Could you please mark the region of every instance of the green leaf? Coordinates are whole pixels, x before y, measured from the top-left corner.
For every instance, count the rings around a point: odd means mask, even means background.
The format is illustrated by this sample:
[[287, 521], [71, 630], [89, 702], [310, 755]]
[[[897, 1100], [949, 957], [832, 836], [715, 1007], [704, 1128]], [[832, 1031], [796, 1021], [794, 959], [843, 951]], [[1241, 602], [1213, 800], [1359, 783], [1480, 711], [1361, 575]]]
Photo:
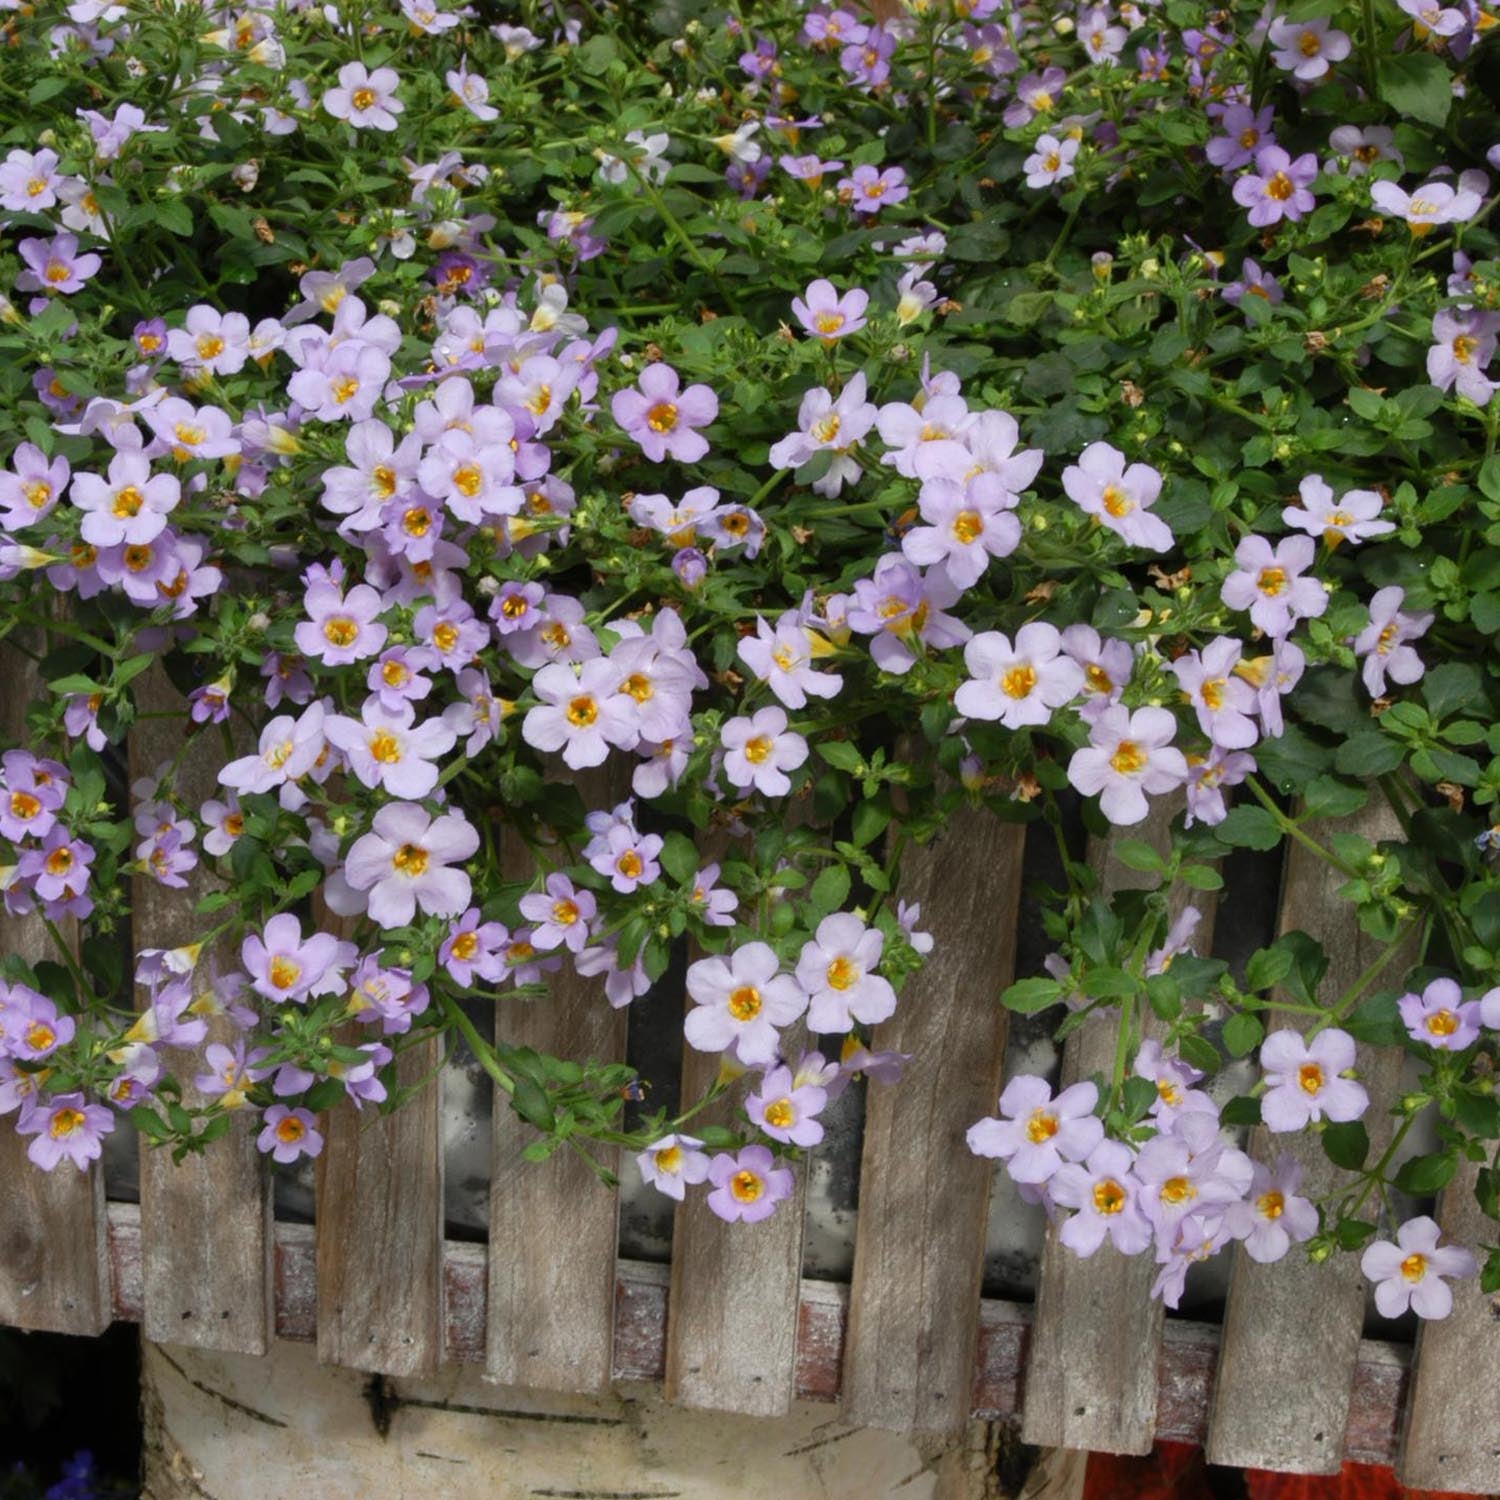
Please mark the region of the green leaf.
[[1223, 1126], [1242, 1127], [1254, 1126], [1261, 1124], [1261, 1112], [1259, 1099], [1247, 1096], [1238, 1096], [1226, 1102], [1220, 1113], [1220, 1121]]
[[1190, 864], [1182, 867], [1178, 873], [1178, 878], [1191, 888], [1202, 891], [1217, 891], [1223, 887], [1223, 878], [1216, 869], [1206, 865]]
[[1307, 786], [1303, 800], [1303, 811], [1310, 816], [1336, 819], [1348, 816], [1365, 806], [1369, 794], [1364, 788], [1350, 785], [1329, 776], [1318, 776]]
[[1125, 970], [1115, 967], [1097, 967], [1089, 970], [1082, 980], [1081, 987], [1084, 993], [1091, 998], [1124, 998], [1135, 994], [1139, 983], [1136, 976]]
[[518, 1074], [514, 1093], [511, 1097], [512, 1106], [520, 1117], [540, 1130], [550, 1132], [556, 1122], [551, 1102], [544, 1090], [529, 1077]]
[[1166, 867], [1166, 862], [1162, 855], [1151, 845], [1140, 839], [1124, 839], [1111, 842], [1110, 849], [1112, 855], [1128, 868], [1139, 872], [1160, 874]]
[[841, 864], [827, 866], [816, 878], [809, 893], [809, 901], [815, 913], [820, 916], [840, 910], [848, 898], [851, 887], [851, 880], [848, 868]]
[[1482, 696], [1482, 680], [1479, 668], [1470, 662], [1450, 661], [1436, 666], [1426, 673], [1422, 685], [1423, 697], [1434, 718], [1440, 720], [1458, 711], [1469, 709]]
[[1179, 1039], [1178, 1048], [1180, 1056], [1187, 1062], [1205, 1074], [1216, 1073], [1221, 1065], [1222, 1060], [1216, 1048], [1204, 1038], [1195, 1034], [1189, 1034]]
[[1222, 823], [1216, 826], [1214, 832], [1220, 841], [1232, 846], [1266, 851], [1276, 848], [1282, 840], [1282, 832], [1277, 820], [1267, 809], [1257, 806], [1241, 806], [1232, 809]]
[[1448, 68], [1442, 59], [1430, 52], [1424, 50], [1385, 56], [1379, 60], [1377, 70], [1378, 90], [1382, 99], [1400, 114], [1436, 127], [1444, 126], [1451, 108], [1453, 97], [1452, 80]]
[[1157, 1016], [1168, 1022], [1175, 1020], [1182, 1012], [1181, 987], [1170, 974], [1163, 973], [1148, 977], [1144, 982], [1149, 1003]]
[[1124, 1081], [1123, 1094], [1123, 1111], [1128, 1122], [1133, 1123], [1143, 1118], [1158, 1097], [1158, 1088], [1152, 1080], [1132, 1075]]
[[691, 839], [679, 832], [673, 831], [666, 835], [660, 858], [661, 866], [680, 884], [686, 884], [692, 880], [699, 868], [699, 857], [697, 848]]
[[884, 798], [862, 800], [855, 807], [852, 820], [852, 841], [857, 846], [863, 848], [874, 842], [890, 823], [892, 813]]
[[1340, 1248], [1348, 1251], [1357, 1250], [1377, 1233], [1377, 1228], [1375, 1224], [1362, 1220], [1346, 1219], [1339, 1222], [1334, 1232], [1336, 1240]]
[[1493, 1094], [1477, 1094], [1466, 1092], [1457, 1092], [1454, 1098], [1456, 1120], [1471, 1135], [1484, 1139], [1500, 1139], [1500, 1102]]
[[838, 769], [854, 774], [860, 774], [864, 769], [864, 758], [858, 747], [849, 741], [830, 740], [818, 743], [815, 747], [818, 754], [828, 763]]
[[1241, 1057], [1248, 1055], [1260, 1042], [1264, 1034], [1264, 1028], [1257, 1016], [1247, 1012], [1240, 1012], [1230, 1017], [1223, 1028], [1223, 1040], [1226, 1048], [1232, 1056]]
[[1269, 948], [1259, 950], [1251, 956], [1246, 968], [1246, 986], [1253, 991], [1266, 990], [1279, 983], [1290, 973], [1295, 958], [1290, 946], [1278, 943]]
[[1006, 1008], [1019, 1014], [1032, 1014], [1046, 1009], [1062, 1001], [1062, 988], [1058, 982], [1048, 978], [1034, 977], [1018, 981], [1007, 988], [1002, 996], [1002, 1002]]
[[1454, 1177], [1457, 1167], [1457, 1157], [1452, 1151], [1414, 1157], [1403, 1163], [1396, 1175], [1396, 1186], [1404, 1192], [1419, 1195], [1435, 1193], [1447, 1185]]
[[1491, 1295], [1500, 1290], [1500, 1248], [1488, 1253], [1480, 1275], [1479, 1284], [1481, 1292], [1487, 1295]]
[[1335, 1165], [1350, 1171], [1358, 1171], [1362, 1169], [1370, 1148], [1368, 1133], [1363, 1123], [1358, 1121], [1329, 1124], [1322, 1134], [1323, 1147], [1328, 1157]]
[[1343, 774], [1366, 778], [1387, 774], [1401, 765], [1406, 752], [1400, 742], [1375, 729], [1351, 736], [1335, 754], [1335, 767]]

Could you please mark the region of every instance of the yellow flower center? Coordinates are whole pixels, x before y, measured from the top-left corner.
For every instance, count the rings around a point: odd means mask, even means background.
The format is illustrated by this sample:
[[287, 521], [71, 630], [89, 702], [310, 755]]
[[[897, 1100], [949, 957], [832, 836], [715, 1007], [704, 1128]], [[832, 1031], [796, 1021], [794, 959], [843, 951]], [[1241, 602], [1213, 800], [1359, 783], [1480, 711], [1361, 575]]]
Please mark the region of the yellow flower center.
[[289, 1115], [279, 1121], [275, 1128], [275, 1133], [279, 1141], [285, 1144], [295, 1144], [301, 1141], [306, 1133], [306, 1126], [294, 1115]]
[[1295, 190], [1295, 186], [1291, 179], [1283, 172], [1277, 171], [1265, 184], [1265, 195], [1274, 200], [1283, 202], [1291, 198]]
[[832, 989], [844, 991], [854, 986], [862, 976], [859, 966], [848, 956], [840, 955], [829, 964], [826, 971], [827, 982]]
[[1426, 1274], [1427, 1260], [1422, 1254], [1414, 1252], [1401, 1262], [1400, 1271], [1403, 1278], [1412, 1283], [1420, 1282]]
[[1452, 1011], [1446, 1008], [1441, 1008], [1426, 1019], [1425, 1025], [1430, 1034], [1444, 1037], [1453, 1035], [1458, 1029], [1460, 1024], [1458, 1016]]
[[1282, 1216], [1285, 1204], [1284, 1194], [1278, 1190], [1272, 1189], [1259, 1197], [1256, 1206], [1258, 1211], [1263, 1217], [1274, 1220]]
[[382, 500], [390, 498], [394, 493], [397, 486], [397, 477], [395, 472], [389, 465], [379, 465], [372, 472], [372, 479], [377, 496]]
[[67, 1137], [86, 1124], [86, 1118], [83, 1112], [70, 1107], [66, 1107], [54, 1112], [49, 1127], [49, 1133], [55, 1140]]
[[1106, 486], [1101, 497], [1104, 509], [1114, 518], [1121, 518], [1132, 512], [1136, 504], [1127, 493], [1117, 486], [1112, 484]]
[[61, 846], [50, 853], [45, 862], [45, 866], [49, 874], [56, 876], [64, 875], [70, 870], [73, 863], [73, 854], [69, 846]]
[[425, 507], [418, 506], [407, 509], [402, 515], [402, 528], [407, 535], [418, 538], [425, 536], [432, 526], [432, 513]]
[[681, 1170], [684, 1153], [680, 1146], [674, 1144], [654, 1152], [654, 1158], [657, 1169], [662, 1172], [674, 1175]]
[[1204, 705], [1211, 711], [1217, 711], [1223, 707], [1224, 699], [1224, 690], [1227, 685], [1227, 679], [1215, 679], [1206, 681], [1202, 684], [1201, 694]]
[[1160, 1186], [1160, 1197], [1164, 1202], [1175, 1205], [1191, 1201], [1197, 1196], [1197, 1189], [1187, 1177], [1177, 1176], [1165, 1180]]
[[1031, 665], [1018, 665], [1010, 668], [1001, 676], [1000, 685], [1004, 693], [1014, 700], [1024, 699], [1031, 693], [1037, 683], [1037, 673]]
[[952, 532], [955, 538], [964, 545], [972, 544], [983, 533], [983, 520], [979, 513], [971, 510], [966, 510], [958, 513], [952, 524]]
[[381, 677], [386, 686], [393, 688], [398, 688], [406, 684], [412, 674], [400, 659], [392, 658], [383, 663], [381, 669]]
[[388, 730], [379, 730], [370, 738], [368, 747], [373, 758], [383, 764], [398, 764], [402, 758], [402, 746], [397, 736]]
[[744, 754], [747, 760], [755, 764], [765, 763], [773, 751], [773, 742], [770, 737], [762, 735], [751, 739], [744, 745]]
[[1056, 1116], [1038, 1108], [1029, 1118], [1026, 1129], [1027, 1136], [1033, 1144], [1042, 1144], [1055, 1136], [1059, 1128], [1059, 1122]]
[[654, 694], [654, 689], [651, 679], [644, 674], [634, 673], [622, 682], [620, 690], [633, 698], [639, 703], [643, 703], [651, 699]]
[[344, 376], [332, 382], [332, 390], [336, 404], [340, 405], [347, 404], [358, 392], [360, 388], [360, 382], [352, 376]]
[[225, 350], [224, 340], [214, 335], [205, 334], [198, 337], [196, 341], [196, 349], [200, 359], [205, 361], [215, 358]]
[[1452, 347], [1454, 356], [1458, 363], [1467, 365], [1471, 363], [1479, 342], [1475, 337], [1467, 334], [1461, 334], [1452, 339]]
[[1309, 30], [1303, 33], [1299, 43], [1299, 49], [1304, 57], [1310, 58], [1318, 56], [1321, 50], [1321, 44], [1320, 39], [1316, 33]]
[[1298, 1085], [1306, 1093], [1310, 1095], [1316, 1094], [1323, 1088], [1325, 1081], [1325, 1073], [1318, 1063], [1309, 1062], [1301, 1065], [1298, 1070]]
[[756, 1202], [764, 1191], [764, 1182], [757, 1174], [748, 1170], [740, 1170], [730, 1180], [731, 1192], [735, 1199], [742, 1203], [750, 1204]]
[[616, 869], [628, 879], [638, 879], [643, 872], [644, 863], [640, 855], [635, 850], [627, 850], [619, 856], [616, 862]]
[[450, 951], [452, 956], [461, 962], [465, 962], [473, 958], [478, 949], [478, 941], [477, 934], [471, 930], [459, 933], [454, 939]]
[[429, 863], [429, 853], [420, 846], [409, 844], [402, 844], [392, 857], [392, 864], [395, 869], [405, 875], [412, 878], [418, 877], [424, 873]]
[[9, 804], [12, 816], [22, 821], [29, 821], [37, 816], [42, 806], [41, 801], [29, 792], [17, 791], [10, 794]]
[[1126, 1204], [1127, 1198], [1124, 1188], [1114, 1179], [1106, 1178], [1095, 1184], [1092, 1194], [1095, 1210], [1102, 1215], [1110, 1216], [1120, 1213]]
[[563, 899], [555, 902], [552, 907], [552, 920], [560, 926], [571, 926], [579, 920], [580, 913], [577, 904], [570, 899]]
[[586, 728], [594, 724], [598, 716], [598, 709], [594, 699], [587, 695], [581, 695], [571, 700], [566, 710], [566, 717], [569, 723], [578, 728]]
[[144, 504], [144, 497], [141, 491], [133, 485], [127, 485], [116, 493], [112, 509], [115, 517], [123, 519], [132, 518], [138, 515]]
[[838, 437], [841, 427], [841, 418], [835, 413], [831, 412], [813, 423], [810, 429], [810, 435], [820, 442], [831, 443]]
[[826, 336], [834, 335], [844, 326], [846, 319], [842, 313], [836, 312], [819, 312], [814, 319], [815, 326], [820, 333]]
[[1284, 591], [1288, 583], [1288, 578], [1284, 569], [1278, 566], [1270, 566], [1260, 570], [1257, 579], [1257, 588], [1268, 597], [1275, 598]]
[[766, 1124], [775, 1129], [787, 1129], [796, 1122], [796, 1112], [789, 1098], [782, 1098], [771, 1103], [764, 1109], [764, 1119]]
[[529, 602], [523, 594], [515, 593], [508, 596], [501, 602], [500, 609], [501, 614], [508, 620], [516, 620], [525, 616], [529, 609]]
[[354, 91], [351, 97], [351, 102], [356, 110], [363, 111], [369, 110], [375, 105], [377, 97], [375, 92], [368, 88], [361, 88]]
[[25, 1035], [27, 1045], [37, 1051], [44, 1051], [54, 1045], [56, 1038], [56, 1032], [43, 1021], [34, 1021], [28, 1028]]
[[647, 412], [647, 424], [653, 432], [660, 433], [670, 432], [676, 427], [678, 420], [678, 410], [675, 404], [668, 402], [654, 404]]
[[433, 641], [441, 652], [448, 652], [454, 649], [458, 643], [460, 634], [457, 626], [451, 622], [442, 621], [433, 630]]
[[288, 956], [278, 955], [272, 959], [268, 969], [269, 977], [274, 987], [281, 990], [290, 990], [301, 976], [301, 966]]
[[736, 1021], [747, 1022], [756, 1018], [762, 1009], [762, 1000], [759, 990], [753, 986], [741, 986], [733, 991], [729, 998], [727, 1007], [730, 1014]]
[[350, 646], [357, 638], [359, 631], [358, 623], [350, 617], [334, 616], [324, 621], [323, 634], [330, 643], [340, 648]]
[[1110, 765], [1120, 775], [1131, 775], [1137, 773], [1146, 765], [1147, 757], [1140, 747], [1133, 742], [1126, 740], [1120, 742], [1110, 759]]
[[51, 500], [53, 491], [50, 483], [43, 481], [36, 481], [23, 485], [22, 490], [25, 498], [30, 506], [35, 510], [40, 510]]

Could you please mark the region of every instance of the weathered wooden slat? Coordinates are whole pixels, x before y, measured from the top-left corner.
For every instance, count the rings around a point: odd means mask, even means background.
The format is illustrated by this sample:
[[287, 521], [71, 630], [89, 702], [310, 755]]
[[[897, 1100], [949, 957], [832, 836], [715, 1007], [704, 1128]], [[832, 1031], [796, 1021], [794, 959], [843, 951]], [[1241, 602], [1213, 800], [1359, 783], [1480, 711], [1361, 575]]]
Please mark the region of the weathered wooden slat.
[[[1259, 1265], [1235, 1248], [1208, 1448], [1210, 1462], [1309, 1473], [1336, 1473], [1341, 1463], [1366, 1298], [1356, 1255], [1342, 1255], [1315, 1266], [1296, 1247], [1277, 1264]], [[1302, 845], [1293, 842], [1288, 853], [1279, 918], [1280, 931], [1303, 930], [1323, 944], [1330, 961], [1320, 994], [1331, 1003], [1355, 981], [1386, 947], [1362, 933], [1346, 900], [1336, 894], [1345, 877]], [[1248, 1148], [1256, 1160], [1272, 1163], [1283, 1152], [1295, 1156], [1305, 1168], [1301, 1191], [1312, 1198], [1331, 1189], [1347, 1175], [1330, 1164], [1315, 1134], [1277, 1135], [1257, 1127]], [[1383, 1150], [1392, 1126], [1388, 1111], [1398, 1087], [1401, 1058], [1397, 1049], [1360, 1046], [1358, 1065], [1372, 1102], [1364, 1119], [1376, 1154]], [[1400, 833], [1386, 803], [1377, 797], [1357, 818], [1340, 820], [1336, 828], [1375, 840]], [[1311, 1017], [1278, 1011], [1268, 1025], [1307, 1030]], [[1399, 984], [1411, 952], [1392, 961], [1381, 983]], [[1333, 829], [1309, 824], [1309, 832], [1323, 840]]]
[[358, 1110], [346, 1099], [324, 1118], [325, 1146], [318, 1164], [316, 1216], [318, 1326], [318, 1355], [323, 1362], [396, 1376], [433, 1373], [443, 1356], [442, 1283], [443, 1187], [440, 1086], [433, 1074], [440, 1061], [440, 1043], [430, 1038], [401, 1052], [396, 1063], [399, 1086], [409, 1087], [426, 1080], [419, 1093], [392, 1114], [381, 1115], [371, 1103]]
[[[254, 1121], [244, 1111], [224, 1137], [175, 1166], [168, 1152], [142, 1146], [140, 1168], [145, 1336], [155, 1341], [259, 1355], [267, 1348], [272, 1317], [270, 1203], [265, 1167], [255, 1145]], [[218, 732], [201, 732], [184, 754], [185, 702], [158, 664], [136, 681], [136, 704], [143, 717], [130, 732], [131, 779], [153, 775], [159, 766], [183, 755], [173, 785], [193, 808], [220, 792], [215, 775], [226, 759]], [[172, 948], [198, 941], [209, 923], [192, 912], [195, 901], [213, 887], [199, 869], [189, 873], [187, 889], [168, 889], [146, 875], [133, 877], [132, 937], [136, 951], [149, 947]], [[210, 950], [202, 955], [198, 972], [203, 983], [215, 962], [235, 963], [234, 953]], [[210, 1020], [208, 1041], [233, 1041], [233, 1028], [217, 1017]], [[190, 1098], [193, 1067], [189, 1060], [183, 1087]]]
[[[797, 1330], [808, 1164], [794, 1166], [795, 1191], [769, 1218], [757, 1224], [725, 1224], [706, 1207], [706, 1190], [691, 1191], [675, 1211], [668, 1316], [665, 1388], [668, 1398], [685, 1406], [767, 1417], [786, 1414], [794, 1397]], [[685, 1100], [697, 1099], [718, 1075], [719, 1057], [684, 1047], [681, 1094]], [[729, 1123], [730, 1107], [723, 1100], [697, 1117], [703, 1125]], [[793, 1063], [807, 1038], [800, 1024], [782, 1034]]]
[[[98, 1335], [110, 1322], [103, 1183], [100, 1163], [82, 1174], [66, 1163], [47, 1174], [27, 1160], [28, 1139], [15, 1133], [15, 1116], [0, 1117], [0, 1324], [81, 1335]], [[25, 743], [25, 708], [45, 694], [34, 665], [21, 651], [0, 646], [0, 749]], [[0, 907], [0, 952], [14, 954], [29, 963], [58, 958], [39, 914], [13, 918]], [[74, 939], [73, 924], [66, 920], [60, 927], [66, 942]], [[43, 648], [41, 636], [32, 634], [26, 642], [35, 651]]]
[[853, 1423], [936, 1434], [957, 1434], [968, 1420], [992, 1164], [966, 1151], [967, 1127], [994, 1110], [1001, 1077], [1008, 1017], [998, 998], [1013, 977], [1024, 827], [975, 813], [902, 858], [901, 896], [922, 905], [922, 925], [936, 940], [924, 969], [907, 984], [895, 1015], [876, 1029], [873, 1046], [913, 1054], [901, 1086], [868, 1090], [843, 1392], [844, 1419]]
[[[1157, 1269], [1149, 1252], [1126, 1258], [1106, 1242], [1090, 1259], [1080, 1259], [1061, 1245], [1055, 1225], [1048, 1230], [1041, 1270], [1023, 1421], [1023, 1440], [1041, 1446], [1140, 1454], [1151, 1451], [1157, 1422], [1157, 1363], [1162, 1335], [1162, 1306], [1149, 1294]], [[1091, 1021], [1067, 1039], [1063, 1065], [1063, 1085], [1097, 1072], [1109, 1077], [1113, 1067], [1117, 1018], [1111, 1010]], [[1113, 857], [1109, 842], [1091, 844], [1090, 859], [1099, 874], [1103, 896], [1150, 883], [1151, 878], [1130, 870]], [[1166, 851], [1171, 820], [1181, 807], [1180, 799], [1162, 798], [1154, 804], [1146, 822], [1126, 833]], [[1198, 893], [1176, 892], [1174, 914], [1192, 900], [1204, 914], [1193, 945], [1205, 953], [1211, 940], [1214, 907]], [[1165, 1027], [1152, 1013], [1143, 1021], [1146, 1036], [1161, 1036]]]
[[[794, 1397], [799, 1288], [801, 1281], [808, 1164], [794, 1166], [795, 1192], [759, 1224], [725, 1224], [706, 1207], [706, 1190], [691, 1191], [674, 1212], [664, 1389], [668, 1398], [690, 1407], [766, 1417], [786, 1414]], [[719, 1074], [719, 1057], [684, 1045], [681, 1088], [683, 1101], [698, 1099]], [[807, 1042], [806, 1029], [800, 1024], [784, 1031], [781, 1046], [793, 1064]], [[731, 1123], [732, 1111], [728, 1098], [705, 1110], [695, 1122], [705, 1126]], [[806, 813], [795, 803], [788, 809], [789, 820], [801, 820]], [[721, 857], [724, 851], [715, 847], [704, 859]]]
[[[1174, 1319], [1166, 1322], [1158, 1370], [1158, 1435], [1166, 1440], [1199, 1444], [1205, 1437], [1219, 1331], [1214, 1325]], [[620, 1382], [658, 1382], [664, 1373], [667, 1276], [663, 1266], [620, 1259], [617, 1265], [613, 1379]], [[1398, 1421], [1407, 1381], [1410, 1347], [1366, 1340], [1361, 1343], [1346, 1443], [1348, 1461], [1388, 1465], [1395, 1459]], [[1033, 1313], [1031, 1305], [987, 1298], [981, 1301], [971, 1414], [980, 1421], [1002, 1421], [1018, 1415]], [[845, 1327], [847, 1288], [836, 1283], [808, 1280], [801, 1283], [796, 1366], [797, 1398], [828, 1402], [837, 1399]], [[444, 1269], [448, 1360], [458, 1364], [484, 1363], [486, 1347], [486, 1251], [482, 1245], [449, 1241], [445, 1246]], [[307, 1342], [315, 1338], [314, 1237], [311, 1226], [276, 1223], [277, 1336]], [[141, 1291], [140, 1218], [135, 1204], [108, 1205], [114, 1318], [139, 1322]]]
[[[1397, 1470], [1400, 1482], [1410, 1488], [1500, 1494], [1500, 1319], [1496, 1315], [1493, 1298], [1481, 1292], [1477, 1277], [1454, 1283], [1454, 1308], [1446, 1320], [1420, 1323]], [[1472, 1247], [1496, 1239], [1494, 1222], [1483, 1215], [1472, 1192], [1479, 1165], [1466, 1162], [1441, 1196], [1436, 1215], [1446, 1240]]]
[[[580, 1155], [565, 1146], [541, 1163], [523, 1161], [521, 1151], [538, 1136], [497, 1093], [493, 1114], [493, 1157], [490, 1210], [487, 1375], [501, 1383], [557, 1391], [592, 1392], [607, 1389], [611, 1379], [615, 1264], [618, 1236], [618, 1193], [603, 1183]], [[610, 1007], [600, 978], [578, 977], [566, 957], [563, 970], [551, 976], [546, 1000], [503, 998], [497, 1003], [496, 1034], [506, 1042], [580, 1061], [615, 1062], [625, 1059], [627, 1012]], [[579, 791], [590, 810], [614, 806], [620, 786], [612, 770], [578, 776]], [[530, 879], [534, 868], [523, 841], [508, 828], [501, 836], [501, 861], [508, 880]], [[589, 1148], [606, 1168], [615, 1168], [615, 1151]]]

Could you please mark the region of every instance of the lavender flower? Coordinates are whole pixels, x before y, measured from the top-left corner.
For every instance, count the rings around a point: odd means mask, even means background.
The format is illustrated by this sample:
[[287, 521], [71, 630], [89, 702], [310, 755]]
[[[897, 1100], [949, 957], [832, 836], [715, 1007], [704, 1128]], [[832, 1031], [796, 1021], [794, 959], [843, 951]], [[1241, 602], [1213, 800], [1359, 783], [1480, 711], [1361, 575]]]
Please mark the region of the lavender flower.
[[1356, 655], [1364, 658], [1362, 681], [1373, 698], [1384, 696], [1388, 679], [1403, 685], [1418, 681], [1425, 672], [1421, 656], [1407, 643], [1421, 637], [1433, 623], [1432, 613], [1409, 614], [1403, 613], [1404, 590], [1394, 584], [1377, 591], [1370, 601], [1370, 624], [1351, 642]]
[[1399, 998], [1398, 1007], [1401, 1018], [1413, 1040], [1440, 1050], [1462, 1051], [1479, 1039], [1481, 1008], [1479, 1001], [1464, 1001], [1459, 985], [1450, 978], [1440, 978], [1428, 984], [1420, 994], [1408, 993]]
[[669, 455], [682, 463], [695, 463], [709, 451], [709, 442], [696, 430], [713, 422], [718, 414], [718, 399], [706, 385], [696, 384], [681, 390], [678, 372], [662, 361], [643, 369], [635, 388], [617, 392], [611, 399], [611, 410], [615, 420], [640, 446], [646, 457], [657, 463]]
[[1012, 1079], [999, 1098], [1000, 1118], [988, 1117], [971, 1126], [966, 1135], [967, 1146], [977, 1155], [1005, 1160], [1010, 1178], [1021, 1184], [1039, 1184], [1051, 1181], [1066, 1161], [1085, 1161], [1103, 1140], [1103, 1124], [1093, 1113], [1098, 1101], [1098, 1089], [1092, 1081], [1076, 1082], [1053, 1098], [1051, 1089], [1043, 1078], [1022, 1074]]
[[1317, 174], [1317, 162], [1314, 153], [1305, 153], [1294, 160], [1279, 146], [1266, 146], [1256, 152], [1253, 169], [1236, 179], [1233, 190], [1234, 200], [1249, 211], [1247, 217], [1252, 227], [1263, 228], [1285, 219], [1295, 222], [1311, 211], [1315, 202], [1310, 186]]
[[1260, 1060], [1268, 1090], [1262, 1098], [1262, 1117], [1267, 1129], [1276, 1132], [1299, 1131], [1311, 1121], [1326, 1119], [1342, 1123], [1360, 1118], [1369, 1106], [1368, 1094], [1360, 1084], [1342, 1075], [1354, 1067], [1356, 1060], [1355, 1040], [1344, 1031], [1332, 1027], [1319, 1033], [1309, 1044], [1294, 1030], [1283, 1029], [1272, 1032], [1261, 1046]]

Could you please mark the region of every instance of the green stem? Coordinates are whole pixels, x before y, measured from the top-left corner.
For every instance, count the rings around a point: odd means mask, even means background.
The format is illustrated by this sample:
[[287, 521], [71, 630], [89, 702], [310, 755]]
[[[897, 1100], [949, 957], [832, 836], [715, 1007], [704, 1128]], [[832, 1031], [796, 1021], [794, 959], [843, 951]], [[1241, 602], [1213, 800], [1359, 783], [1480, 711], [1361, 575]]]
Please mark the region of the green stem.
[[516, 1087], [515, 1081], [500, 1065], [491, 1046], [482, 1037], [472, 1022], [457, 1003], [442, 990], [437, 990], [439, 1003], [451, 1024], [455, 1025], [464, 1037], [480, 1064], [498, 1086], [508, 1094], [513, 1095]]

